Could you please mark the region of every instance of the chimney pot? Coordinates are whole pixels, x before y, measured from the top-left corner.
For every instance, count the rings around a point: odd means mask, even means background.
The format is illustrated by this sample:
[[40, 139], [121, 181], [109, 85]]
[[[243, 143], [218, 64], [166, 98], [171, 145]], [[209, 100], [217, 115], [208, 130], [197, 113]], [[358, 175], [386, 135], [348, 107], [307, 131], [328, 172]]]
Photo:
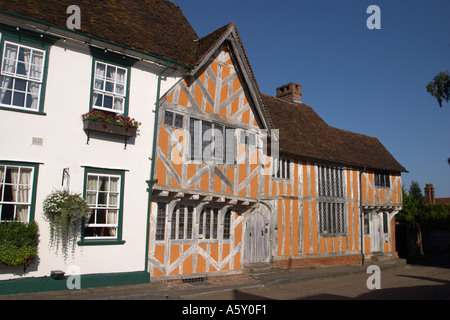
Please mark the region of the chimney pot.
[[433, 185], [434, 184], [426, 184], [426, 185], [424, 189], [426, 203], [427, 202], [431, 204], [435, 204], [435, 189]]
[[302, 103], [302, 88], [299, 84], [291, 82], [276, 89], [276, 97], [284, 100], [290, 102], [298, 103]]

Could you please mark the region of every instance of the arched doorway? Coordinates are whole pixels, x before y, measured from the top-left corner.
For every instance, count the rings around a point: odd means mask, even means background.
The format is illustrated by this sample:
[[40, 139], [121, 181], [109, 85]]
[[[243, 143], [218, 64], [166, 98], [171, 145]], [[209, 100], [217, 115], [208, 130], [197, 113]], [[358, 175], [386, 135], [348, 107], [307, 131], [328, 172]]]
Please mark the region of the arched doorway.
[[270, 262], [270, 232], [269, 215], [266, 209], [260, 208], [252, 212], [246, 221], [244, 227], [244, 240], [243, 261], [244, 265]]

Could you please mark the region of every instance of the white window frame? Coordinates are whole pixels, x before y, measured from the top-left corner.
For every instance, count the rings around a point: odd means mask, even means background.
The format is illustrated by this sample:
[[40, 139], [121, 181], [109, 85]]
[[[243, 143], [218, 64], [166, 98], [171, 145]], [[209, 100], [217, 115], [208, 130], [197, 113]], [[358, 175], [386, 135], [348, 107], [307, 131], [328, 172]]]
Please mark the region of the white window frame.
[[[0, 173], [0, 223], [3, 222], [19, 221], [22, 222], [29, 222], [30, 218], [30, 212], [32, 204], [32, 198], [34, 182], [34, 172], [35, 168], [30, 166], [8, 165], [4, 165], [0, 163], [0, 167], [3, 167], [3, 173]], [[5, 205], [13, 205], [14, 207], [13, 220], [6, 220], [1, 216], [3, 207]], [[6, 183], [6, 174], [8, 169], [13, 168], [18, 170], [17, 177], [18, 180], [17, 183]], [[12, 188], [11, 192], [15, 189], [15, 196], [12, 197], [16, 199], [16, 201], [4, 201], [5, 192], [8, 185]], [[27, 206], [27, 211], [26, 218], [18, 219], [17, 213], [17, 206]], [[22, 176], [20, 171], [25, 170], [31, 170], [29, 179], [30, 179], [29, 183], [25, 184], [21, 183]], [[17, 201], [19, 194], [20, 190], [24, 190], [25, 189], [29, 190], [27, 192], [28, 197], [27, 201]]]
[[[119, 225], [120, 213], [121, 207], [121, 203], [122, 189], [121, 191], [122, 178], [120, 174], [109, 174], [103, 173], [87, 172], [87, 181], [89, 181], [89, 177], [93, 176], [97, 177], [97, 186], [95, 190], [89, 190], [89, 183], [86, 184], [86, 199], [89, 199], [88, 193], [96, 193], [95, 205], [88, 204], [93, 211], [91, 217], [87, 218], [84, 227], [87, 228], [115, 228], [116, 231], [114, 236], [84, 236], [84, 240], [98, 240], [102, 239], [107, 240], [114, 240], [118, 239]], [[97, 223], [97, 210], [105, 210], [106, 212], [109, 210], [116, 210], [116, 223]], [[99, 193], [104, 191], [99, 190], [99, 182], [102, 177], [107, 177], [109, 184], [108, 191], [104, 192], [106, 197], [106, 206], [99, 205]], [[111, 178], [118, 178], [117, 186], [118, 190], [112, 193], [110, 189]], [[116, 206], [111, 206], [109, 202], [111, 193], [117, 194], [117, 202]], [[93, 214], [94, 216], [94, 223], [89, 223]], [[105, 219], [108, 220], [108, 214], [106, 213]]]
[[[46, 55], [46, 51], [44, 50], [10, 41], [4, 41], [3, 53], [1, 63], [1, 73], [2, 77], [8, 77], [12, 79], [11, 88], [3, 88], [1, 78], [0, 85], [0, 106], [21, 110], [26, 110], [38, 113], [40, 112], [41, 94], [43, 84], [44, 70]], [[19, 53], [21, 49], [30, 50], [30, 60], [28, 63], [28, 74], [24, 75], [17, 72], [19, 63], [23, 63], [19, 59]], [[6, 49], [8, 45], [17, 47], [17, 51], [14, 66], [14, 70], [13, 72], [5, 70], [5, 60], [11, 60], [4, 56], [8, 53]], [[34, 53], [42, 54], [42, 63], [37, 71], [40, 75], [39, 77], [32, 77], [30, 72]], [[37, 84], [38, 86], [37, 95], [36, 108], [27, 107], [27, 102], [31, 94], [30, 89], [30, 84]], [[18, 106], [13, 104], [15, 94], [24, 94], [24, 106]], [[11, 91], [11, 100], [9, 105], [2, 102], [3, 99], [1, 91], [6, 90]], [[26, 82], [24, 90], [15, 89], [17, 80], [22, 80]]]
[[[124, 114], [126, 109], [128, 86], [128, 69], [117, 65], [98, 60], [96, 60], [94, 66], [94, 70], [92, 92], [92, 109], [115, 113], [118, 114]], [[108, 68], [116, 68], [115, 79], [111, 79], [107, 78], [107, 72]], [[104, 107], [104, 99], [105, 95], [112, 98], [112, 108]], [[104, 76], [100, 78], [97, 73], [97, 69], [100, 64], [105, 66], [105, 72]], [[117, 78], [117, 70], [120, 69], [125, 71], [124, 77], [124, 81], [120, 82]], [[122, 109], [120, 110], [114, 108], [116, 99], [122, 99]], [[96, 100], [95, 95], [98, 94], [102, 96], [102, 101], [101, 106], [96, 105]], [[106, 90], [106, 83], [109, 82], [113, 84], [114, 91], [110, 91]], [[102, 84], [103, 89], [97, 89], [96, 86], [97, 81], [103, 81], [103, 86]], [[116, 92], [118, 84], [123, 86], [123, 94]]]

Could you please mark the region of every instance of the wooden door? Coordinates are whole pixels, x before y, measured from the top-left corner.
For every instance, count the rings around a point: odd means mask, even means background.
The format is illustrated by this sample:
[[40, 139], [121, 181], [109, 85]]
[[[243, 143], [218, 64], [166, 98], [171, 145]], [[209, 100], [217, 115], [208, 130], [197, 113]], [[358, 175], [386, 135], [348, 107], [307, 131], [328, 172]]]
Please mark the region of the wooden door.
[[269, 222], [267, 218], [259, 211], [255, 211], [249, 218], [246, 223], [245, 228], [246, 226], [244, 237], [244, 256], [243, 260], [244, 264], [266, 263], [270, 261], [270, 240]]
[[380, 252], [384, 251], [382, 250], [383, 240], [382, 219], [382, 214], [381, 214], [377, 212], [371, 212], [370, 227], [371, 249], [372, 254], [373, 253]]

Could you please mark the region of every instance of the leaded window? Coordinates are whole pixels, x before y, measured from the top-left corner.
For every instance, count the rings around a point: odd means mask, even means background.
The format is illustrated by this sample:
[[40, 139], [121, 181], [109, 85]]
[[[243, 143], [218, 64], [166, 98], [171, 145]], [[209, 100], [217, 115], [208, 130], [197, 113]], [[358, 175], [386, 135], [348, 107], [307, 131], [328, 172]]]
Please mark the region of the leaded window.
[[190, 150], [191, 160], [220, 164], [236, 164], [235, 145], [235, 129], [207, 121], [191, 118], [189, 130], [190, 134]]
[[192, 206], [178, 205], [175, 209], [172, 214], [171, 231], [171, 240], [192, 240], [193, 236], [193, 211], [194, 211]]
[[377, 187], [381, 187], [390, 188], [390, 174], [385, 172], [375, 172], [374, 177], [375, 186]]
[[345, 209], [344, 176], [342, 168], [320, 165], [318, 167], [318, 188], [319, 200], [318, 204], [319, 218], [319, 230], [321, 235], [326, 236], [337, 236], [347, 234]]

